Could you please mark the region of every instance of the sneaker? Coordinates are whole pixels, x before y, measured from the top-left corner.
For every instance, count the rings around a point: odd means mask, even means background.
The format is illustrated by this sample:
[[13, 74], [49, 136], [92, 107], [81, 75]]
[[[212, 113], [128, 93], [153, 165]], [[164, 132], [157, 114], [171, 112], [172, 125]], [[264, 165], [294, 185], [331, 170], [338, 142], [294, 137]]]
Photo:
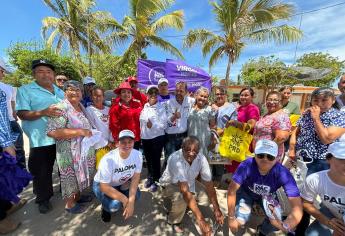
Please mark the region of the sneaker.
[[156, 192], [158, 189], [158, 187], [156, 183], [153, 183], [150, 187], [150, 192]]
[[39, 211], [41, 214], [45, 214], [49, 212], [51, 209], [52, 211], [52, 207], [50, 203], [48, 202], [50, 201], [43, 201], [45, 202], [40, 202], [38, 207]]
[[147, 179], [145, 183], [144, 184], [145, 189], [146, 188], [150, 188], [153, 183], [153, 181], [151, 177], [147, 178]]
[[111, 213], [107, 211], [106, 211], [103, 209], [102, 208], [101, 218], [103, 222], [110, 222], [111, 218]]
[[5, 234], [10, 233], [14, 231], [19, 227], [20, 223], [12, 222], [14, 221], [7, 219], [9, 218], [6, 218], [0, 221], [0, 234]]

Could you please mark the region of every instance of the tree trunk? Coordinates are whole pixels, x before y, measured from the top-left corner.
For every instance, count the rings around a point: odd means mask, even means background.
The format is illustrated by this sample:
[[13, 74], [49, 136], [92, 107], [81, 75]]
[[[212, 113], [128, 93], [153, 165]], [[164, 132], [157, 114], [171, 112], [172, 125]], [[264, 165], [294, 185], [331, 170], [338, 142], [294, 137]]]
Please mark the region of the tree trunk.
[[225, 80], [226, 88], [229, 86], [230, 78], [230, 68], [232, 63], [231, 59], [231, 55], [229, 55], [228, 58], [228, 62], [226, 72]]

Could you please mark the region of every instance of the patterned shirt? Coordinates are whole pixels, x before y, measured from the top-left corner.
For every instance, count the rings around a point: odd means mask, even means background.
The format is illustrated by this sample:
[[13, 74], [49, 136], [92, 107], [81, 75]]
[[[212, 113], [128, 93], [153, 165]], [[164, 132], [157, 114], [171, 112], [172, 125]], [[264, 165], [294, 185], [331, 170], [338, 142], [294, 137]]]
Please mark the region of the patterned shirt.
[[[328, 144], [323, 144], [319, 138], [316, 132], [314, 123], [310, 113], [304, 115], [298, 120], [297, 125], [300, 129], [297, 139], [296, 146], [296, 151], [302, 150], [306, 150], [309, 155], [314, 159], [325, 159], [326, 153], [327, 155]], [[329, 127], [334, 126], [338, 127], [345, 128], [345, 113], [337, 110], [334, 108], [330, 108], [329, 110], [321, 114], [320, 115], [320, 119], [322, 123], [326, 128]], [[305, 152], [301, 152], [301, 155], [305, 155]]]
[[[284, 111], [280, 110], [271, 114], [267, 114], [262, 117], [258, 122], [256, 122], [254, 129], [254, 144], [259, 140], [263, 139], [274, 140], [275, 136], [275, 133], [277, 130], [290, 131], [291, 127], [291, 123], [289, 118], [288, 116]], [[278, 159], [281, 159], [284, 153], [284, 145], [283, 143], [278, 146]]]
[[4, 91], [0, 89], [0, 147], [4, 148], [13, 145], [13, 139], [11, 136], [10, 122], [8, 114], [7, 107], [6, 95]]

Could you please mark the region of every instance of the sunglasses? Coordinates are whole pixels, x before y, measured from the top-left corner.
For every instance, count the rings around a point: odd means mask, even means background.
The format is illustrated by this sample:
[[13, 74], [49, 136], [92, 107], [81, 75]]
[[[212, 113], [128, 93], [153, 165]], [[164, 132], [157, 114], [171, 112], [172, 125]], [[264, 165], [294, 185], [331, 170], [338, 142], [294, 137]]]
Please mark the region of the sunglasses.
[[64, 79], [57, 79], [57, 81], [62, 81], [66, 82], [68, 80]]
[[255, 156], [259, 159], [264, 159], [266, 156], [267, 160], [272, 161], [276, 159], [277, 158], [273, 156], [268, 154], [258, 154]]

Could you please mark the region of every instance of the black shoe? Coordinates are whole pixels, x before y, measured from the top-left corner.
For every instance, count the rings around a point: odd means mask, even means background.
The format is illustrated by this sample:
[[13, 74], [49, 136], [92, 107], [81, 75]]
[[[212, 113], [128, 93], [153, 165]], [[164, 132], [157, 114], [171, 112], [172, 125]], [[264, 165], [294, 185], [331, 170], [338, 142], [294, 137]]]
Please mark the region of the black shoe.
[[45, 202], [40, 202], [38, 207], [39, 211], [41, 214], [45, 214], [49, 212], [52, 208], [51, 203], [50, 205], [49, 201], [43, 201]]
[[102, 208], [102, 212], [101, 217], [103, 222], [110, 222], [111, 218], [111, 213], [106, 211], [103, 209]]

